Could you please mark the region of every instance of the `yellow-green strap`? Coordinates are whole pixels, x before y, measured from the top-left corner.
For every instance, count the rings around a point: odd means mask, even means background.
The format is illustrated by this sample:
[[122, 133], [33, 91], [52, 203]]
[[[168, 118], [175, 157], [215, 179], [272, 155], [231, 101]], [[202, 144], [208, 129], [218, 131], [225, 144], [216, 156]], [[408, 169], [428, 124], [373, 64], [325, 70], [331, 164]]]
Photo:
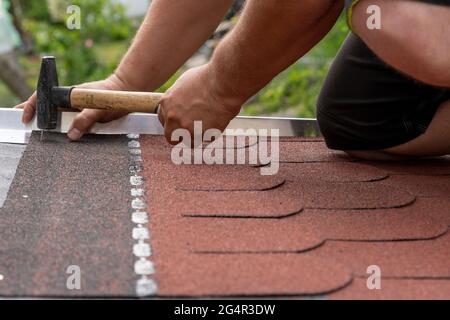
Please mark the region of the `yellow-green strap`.
[[351, 31], [354, 32], [353, 23], [352, 25], [352, 20], [354, 8], [359, 1], [360, 0], [348, 0], [347, 13], [347, 23]]

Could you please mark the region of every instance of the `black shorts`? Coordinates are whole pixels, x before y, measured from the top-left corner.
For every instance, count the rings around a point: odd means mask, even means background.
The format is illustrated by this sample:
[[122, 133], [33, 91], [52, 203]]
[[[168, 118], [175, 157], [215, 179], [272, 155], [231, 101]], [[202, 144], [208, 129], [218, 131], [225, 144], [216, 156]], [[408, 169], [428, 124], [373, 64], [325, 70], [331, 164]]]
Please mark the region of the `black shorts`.
[[318, 100], [317, 117], [321, 131], [329, 148], [340, 150], [377, 150], [384, 149], [402, 144], [414, 139], [425, 132], [439, 106], [444, 102], [450, 99], [450, 89], [431, 86], [419, 82], [397, 71], [378, 58], [364, 43], [359, 37], [351, 33], [348, 37], [337, 56], [326, 79]]

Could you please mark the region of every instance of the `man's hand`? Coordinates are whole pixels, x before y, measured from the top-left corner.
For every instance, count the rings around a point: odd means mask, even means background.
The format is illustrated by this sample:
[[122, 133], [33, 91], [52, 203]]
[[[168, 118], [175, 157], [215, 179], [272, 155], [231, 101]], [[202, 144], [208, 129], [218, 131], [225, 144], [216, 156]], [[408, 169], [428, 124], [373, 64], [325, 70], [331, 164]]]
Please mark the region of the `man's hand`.
[[239, 112], [241, 105], [246, 101], [234, 97], [222, 95], [209, 64], [203, 66], [191, 69], [184, 73], [162, 98], [158, 115], [161, 122], [164, 127], [166, 140], [172, 144], [176, 144], [180, 141], [172, 141], [171, 137], [174, 130], [181, 128], [186, 129], [191, 133], [192, 141], [194, 138], [194, 121], [202, 121], [202, 126], [203, 132], [209, 129], [216, 129], [223, 131], [229, 123]]
[[[85, 109], [77, 115], [70, 127], [68, 134], [69, 139], [74, 141], [80, 139], [84, 134], [89, 132], [90, 128], [97, 122], [108, 122], [119, 118], [127, 114], [127, 112], [121, 111], [110, 111], [89, 109]], [[76, 87], [85, 88], [107, 90], [117, 90], [121, 91], [126, 90], [132, 90], [124, 85], [121, 80], [114, 75], [101, 81], [86, 83]], [[21, 104], [14, 107], [23, 109], [23, 113], [22, 120], [24, 124], [31, 122], [34, 117], [36, 109], [36, 91], [28, 100]]]

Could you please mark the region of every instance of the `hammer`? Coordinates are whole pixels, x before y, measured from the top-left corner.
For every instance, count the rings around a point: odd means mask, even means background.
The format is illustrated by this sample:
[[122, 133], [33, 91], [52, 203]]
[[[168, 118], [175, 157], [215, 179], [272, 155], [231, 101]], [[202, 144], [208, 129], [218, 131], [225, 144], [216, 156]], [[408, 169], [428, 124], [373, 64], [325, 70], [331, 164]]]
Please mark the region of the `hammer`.
[[37, 125], [40, 130], [52, 130], [57, 128], [58, 116], [58, 108], [68, 108], [81, 110], [86, 109], [121, 110], [132, 112], [157, 113], [159, 103], [163, 94], [159, 93], [137, 92], [98, 90], [59, 86], [55, 58], [51, 56], [43, 57], [37, 88]]

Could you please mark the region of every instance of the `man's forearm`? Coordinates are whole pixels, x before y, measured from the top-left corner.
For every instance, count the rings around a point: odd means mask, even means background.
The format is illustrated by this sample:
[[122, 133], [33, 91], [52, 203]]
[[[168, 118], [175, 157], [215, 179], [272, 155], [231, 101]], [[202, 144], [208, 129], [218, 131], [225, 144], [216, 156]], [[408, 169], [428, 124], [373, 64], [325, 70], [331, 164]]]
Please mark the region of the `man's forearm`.
[[136, 36], [129, 50], [123, 59], [115, 74], [129, 89], [147, 91], [154, 90], [163, 84], [209, 37], [220, 23], [228, 9], [232, 6], [233, 0], [185, 0], [181, 1], [175, 0], [154, 0], [145, 19]]
[[343, 1], [333, 0], [263, 0], [249, 0], [237, 26], [220, 45], [217, 49], [210, 64], [212, 78], [221, 99], [229, 99], [228, 103], [232, 105], [242, 103], [256, 93], [282, 71], [305, 54], [327, 34], [334, 24], [343, 7]]

